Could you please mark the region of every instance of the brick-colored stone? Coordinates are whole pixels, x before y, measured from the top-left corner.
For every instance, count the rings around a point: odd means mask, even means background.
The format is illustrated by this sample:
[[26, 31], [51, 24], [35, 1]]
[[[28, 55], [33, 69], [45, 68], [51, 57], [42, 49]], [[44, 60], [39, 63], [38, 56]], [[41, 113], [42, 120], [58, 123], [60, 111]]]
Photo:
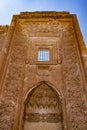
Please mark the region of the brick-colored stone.
[[[82, 36], [78, 23], [77, 19], [75, 14], [71, 14], [68, 12], [50, 12], [52, 11], [47, 12], [23, 12], [18, 15], [14, 15], [10, 26], [5, 26], [7, 27], [0, 26], [0, 130], [45, 130], [86, 130], [87, 128], [87, 69], [86, 71], [87, 65], [87, 52]], [[50, 53], [50, 61], [38, 61], [38, 50], [41, 48], [45, 48], [49, 49]]]

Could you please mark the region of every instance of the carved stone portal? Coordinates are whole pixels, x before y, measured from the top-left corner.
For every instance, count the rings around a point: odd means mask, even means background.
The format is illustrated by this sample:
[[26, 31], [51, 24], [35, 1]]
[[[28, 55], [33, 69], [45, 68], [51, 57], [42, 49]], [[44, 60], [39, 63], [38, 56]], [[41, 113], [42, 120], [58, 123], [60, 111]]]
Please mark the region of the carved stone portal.
[[23, 117], [24, 123], [23, 130], [63, 130], [63, 124], [62, 111], [61, 102], [58, 94], [52, 89], [54, 88], [52, 88], [48, 85], [45, 83], [43, 82], [35, 88], [29, 93], [27, 98], [25, 102], [24, 119]]

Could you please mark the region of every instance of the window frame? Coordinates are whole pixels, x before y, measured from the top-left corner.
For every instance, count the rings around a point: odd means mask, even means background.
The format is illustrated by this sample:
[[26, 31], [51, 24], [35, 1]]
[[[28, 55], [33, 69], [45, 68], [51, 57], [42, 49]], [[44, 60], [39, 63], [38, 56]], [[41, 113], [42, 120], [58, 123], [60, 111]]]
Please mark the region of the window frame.
[[[36, 64], [41, 65], [47, 65], [51, 64], [52, 60], [52, 48], [49, 46], [39, 46], [37, 49], [37, 60]], [[38, 51], [41, 49], [45, 50], [45, 49], [49, 50], [49, 60], [43, 61], [39, 61], [38, 58]]]

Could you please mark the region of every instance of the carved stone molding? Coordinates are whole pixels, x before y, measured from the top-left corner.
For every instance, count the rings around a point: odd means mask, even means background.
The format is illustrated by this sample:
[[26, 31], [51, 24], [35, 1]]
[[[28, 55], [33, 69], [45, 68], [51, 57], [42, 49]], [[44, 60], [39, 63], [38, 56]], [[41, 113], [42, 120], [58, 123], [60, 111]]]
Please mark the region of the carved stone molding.
[[52, 88], [49, 88], [51, 87], [47, 85], [43, 83], [38, 86], [37, 87], [28, 97], [25, 104], [26, 104], [26, 111], [27, 113], [27, 109], [31, 109], [27, 107], [32, 107], [32, 109], [35, 109], [33, 110], [42, 108], [47, 109], [58, 109], [59, 111], [59, 108], [61, 113], [61, 104], [60, 100], [57, 96], [57, 93], [53, 92]]
[[[23, 24], [24, 22], [23, 23], [19, 23], [20, 28], [21, 26], [22, 32], [23, 33], [26, 35], [29, 35], [30, 32], [30, 34], [33, 33], [37, 33], [35, 32], [40, 33], [46, 33], [44, 34], [49, 33], [51, 32], [55, 34], [56, 35], [58, 36], [56, 37], [60, 37], [62, 34], [61, 33], [66, 30], [67, 27], [70, 26], [71, 22], [69, 22], [69, 21], [65, 23], [66, 22], [62, 22], [61, 24], [61, 22], [57, 20], [58, 21], [44, 21], [42, 22], [38, 21], [40, 22], [35, 21], [34, 23], [34, 21], [30, 21], [27, 23]], [[59, 33], [57, 34], [54, 33]], [[25, 29], [26, 27], [26, 31]]]
[[[63, 77], [64, 83], [66, 87], [66, 91], [67, 107], [67, 114], [69, 118], [68, 120], [69, 124], [69, 129], [78, 130], [83, 130], [87, 129], [87, 117], [86, 106], [84, 98], [83, 94], [84, 96], [84, 85], [83, 78], [81, 74], [82, 74], [82, 71], [80, 67], [81, 67], [80, 64], [78, 51], [76, 47], [77, 47], [75, 40], [73, 36], [73, 34], [72, 30], [70, 31], [66, 31], [66, 34], [65, 32], [63, 39], [64, 37], [64, 44], [62, 46], [62, 52], [63, 50], [62, 54], [63, 58], [62, 67]], [[68, 36], [68, 40], [67, 38]]]
[[55, 123], [62, 122], [62, 116], [57, 114], [58, 113], [46, 113], [48, 114], [41, 113], [43, 114], [37, 113], [30, 113], [26, 115], [24, 119], [25, 121], [30, 122], [42, 122]]

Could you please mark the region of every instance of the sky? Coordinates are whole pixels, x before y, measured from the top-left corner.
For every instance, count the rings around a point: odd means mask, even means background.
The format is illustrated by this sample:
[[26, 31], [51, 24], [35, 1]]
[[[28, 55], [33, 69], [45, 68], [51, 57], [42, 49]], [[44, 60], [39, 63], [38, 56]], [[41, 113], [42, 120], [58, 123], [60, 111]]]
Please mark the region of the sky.
[[30, 11], [28, 12], [33, 11], [67, 11], [71, 13], [72, 14], [76, 14], [77, 16], [80, 27], [83, 37], [84, 41], [87, 47], [87, 0], [0, 0], [0, 25], [5, 25], [9, 24], [10, 25], [12, 18], [13, 15], [15, 14], [19, 14], [21, 12]]

